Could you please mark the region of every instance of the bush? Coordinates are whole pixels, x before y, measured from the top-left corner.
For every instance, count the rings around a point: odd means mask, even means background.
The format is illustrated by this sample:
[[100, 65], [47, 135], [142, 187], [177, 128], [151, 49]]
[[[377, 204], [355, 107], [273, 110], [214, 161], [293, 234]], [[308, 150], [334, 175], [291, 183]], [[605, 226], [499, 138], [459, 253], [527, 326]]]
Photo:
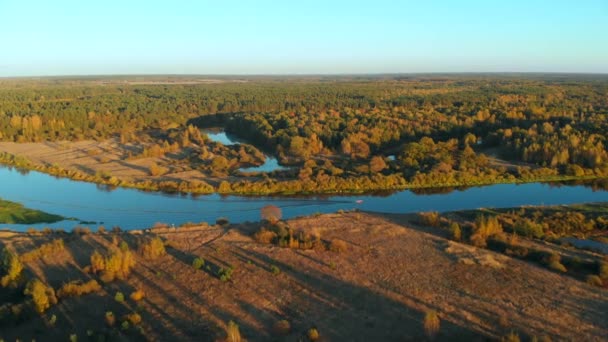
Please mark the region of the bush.
[[588, 275], [586, 278], [586, 280], [587, 284], [597, 286], [603, 286], [603, 282], [602, 280], [599, 276], [595, 275]]
[[192, 264], [193, 268], [197, 269], [198, 270], [202, 268], [205, 264], [205, 263], [204, 259], [197, 257], [193, 260]]
[[562, 264], [559, 262], [550, 262], [548, 265], [548, 267], [552, 270], [557, 271], [562, 273], [566, 273], [567, 271], [566, 267]]
[[424, 329], [427, 336], [431, 339], [432, 339], [436, 336], [439, 331], [440, 327], [440, 320], [438, 315], [436, 311], [431, 310], [426, 312], [424, 319]]
[[159, 237], [156, 237], [142, 244], [141, 248], [141, 252], [144, 258], [149, 259], [156, 259], [166, 254], [165, 246], [163, 242]]
[[458, 223], [454, 222], [453, 221], [450, 225], [450, 232], [451, 238], [455, 241], [460, 241], [461, 239], [461, 235], [462, 235], [460, 226]]
[[273, 331], [276, 335], [285, 336], [283, 335], [288, 335], [291, 331], [291, 326], [288, 320], [280, 320], [275, 323], [273, 327]]
[[136, 325], [140, 324], [142, 320], [141, 316], [137, 313], [133, 312], [134, 313], [131, 313], [126, 316], [126, 320], [132, 324], [132, 325]]
[[332, 239], [330, 243], [330, 247], [329, 249], [334, 252], [341, 253], [347, 251], [348, 249], [347, 243], [345, 241], [338, 239]]
[[109, 311], [105, 313], [105, 320], [106, 324], [110, 327], [112, 327], [115, 325], [116, 319], [114, 315], [111, 311]]
[[254, 236], [254, 240], [258, 242], [258, 243], [269, 244], [273, 242], [277, 238], [277, 234], [275, 232], [262, 228], [262, 229], [255, 233]]
[[608, 280], [608, 262], [602, 261], [601, 260], [598, 264], [598, 274], [600, 278], [604, 280]]
[[124, 302], [125, 298], [123, 293], [121, 292], [116, 292], [115, 297], [114, 296], [115, 301], [120, 303]]
[[90, 293], [100, 291], [101, 287], [96, 280], [91, 280], [85, 283], [77, 281], [72, 282], [65, 284], [57, 291], [57, 297], [62, 298], [73, 296], [79, 296]]
[[485, 247], [487, 239], [494, 236], [501, 235], [503, 232], [502, 226], [498, 220], [498, 218], [493, 216], [487, 217], [482, 215], [477, 218], [473, 229], [473, 233], [470, 239], [472, 244], [478, 247]]
[[117, 278], [120, 279], [126, 279], [135, 265], [135, 259], [132, 252], [127, 249], [126, 251], [121, 249], [113, 252], [110, 256], [105, 259], [105, 268], [101, 276], [102, 281], [106, 282], [110, 282]]
[[37, 248], [30, 251], [21, 255], [21, 260], [24, 262], [28, 262], [39, 259], [42, 259], [55, 254], [65, 250], [63, 239], [56, 239], [51, 242], [43, 244]]
[[510, 333], [505, 336], [501, 338], [501, 342], [520, 342], [520, 338], [518, 334], [512, 331]]
[[552, 270], [563, 273], [567, 272], [567, 270], [565, 266], [561, 263], [561, 259], [560, 255], [556, 253], [552, 253], [547, 259], [546, 262], [549, 268]]
[[221, 226], [226, 225], [230, 224], [229, 223], [229, 222], [228, 218], [222, 217], [216, 219], [216, 224]]
[[233, 321], [229, 321], [226, 328], [226, 341], [229, 342], [241, 342], [242, 338], [239, 330], [239, 326]]
[[440, 216], [438, 212], [420, 212], [419, 215], [420, 223], [426, 226], [437, 227], [440, 225]]
[[10, 285], [14, 286], [19, 280], [21, 276], [23, 269], [23, 265], [20, 260], [18, 255], [5, 248], [4, 248], [2, 252], [2, 262], [1, 266], [5, 274], [0, 280], [1, 287], [6, 287]]
[[229, 267], [225, 268], [221, 268], [218, 272], [218, 276], [221, 281], [226, 282], [230, 280], [233, 272], [233, 268], [232, 267]]
[[131, 300], [135, 301], [136, 302], [142, 300], [145, 296], [144, 292], [141, 290], [137, 290], [133, 292], [132, 292], [130, 296]]
[[94, 251], [90, 258], [91, 268], [92, 273], [97, 273], [102, 271], [105, 270], [105, 260], [103, 256], [97, 251]]
[[149, 172], [151, 176], [160, 176], [168, 172], [168, 169], [160, 166], [155, 163], [151, 163], [151, 164], [149, 167]]
[[280, 208], [276, 206], [272, 205], [266, 205], [268, 206], [264, 206], [261, 210], [261, 218], [268, 221], [272, 224], [274, 224], [279, 221], [282, 217], [282, 213]]
[[544, 236], [544, 230], [542, 224], [540, 224], [524, 218], [517, 221], [513, 226], [513, 231], [519, 235], [528, 237], [541, 238]]
[[280, 269], [277, 266], [273, 265], [270, 268], [271, 272], [275, 275], [277, 275], [281, 273]]
[[82, 236], [83, 235], [87, 235], [91, 233], [91, 229], [88, 227], [75, 227], [72, 231], [73, 234]]
[[57, 300], [53, 288], [46, 285], [39, 280], [38, 279], [34, 279], [27, 284], [24, 294], [32, 297], [34, 308], [38, 313], [42, 313], [48, 309], [52, 305], [56, 304]]
[[310, 342], [311, 341], [315, 341], [319, 340], [320, 336], [320, 335], [317, 329], [315, 328], [310, 328], [307, 332], [307, 336]]

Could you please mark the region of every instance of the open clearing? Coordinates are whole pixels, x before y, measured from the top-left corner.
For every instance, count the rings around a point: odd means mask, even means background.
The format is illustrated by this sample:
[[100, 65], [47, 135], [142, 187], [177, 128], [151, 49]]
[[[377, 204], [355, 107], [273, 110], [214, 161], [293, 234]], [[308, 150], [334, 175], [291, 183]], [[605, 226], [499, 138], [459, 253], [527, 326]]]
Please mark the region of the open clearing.
[[[8, 340], [51, 339], [67, 340], [71, 333], [86, 337], [88, 329], [96, 334], [107, 330], [103, 322], [104, 312], [111, 311], [119, 317], [134, 310], [141, 313], [144, 338], [157, 341], [176, 340], [215, 340], [225, 337], [223, 331], [228, 321], [236, 321], [247, 341], [299, 340], [309, 328], [316, 327], [324, 341], [396, 341], [424, 339], [423, 316], [429, 310], [436, 310], [442, 322], [437, 340], [477, 340], [496, 339], [514, 330], [523, 338], [547, 336], [554, 340], [601, 341], [608, 335], [608, 291], [500, 254], [446, 240], [431, 230], [415, 226], [412, 216], [396, 215], [380, 215], [352, 212], [294, 219], [287, 222], [292, 228], [319, 232], [324, 240], [337, 238], [345, 240], [348, 250], [340, 253], [330, 251], [289, 249], [257, 243], [249, 235], [260, 226], [256, 224], [167, 228], [121, 233], [50, 235], [33, 236], [24, 234], [2, 236], [0, 241], [22, 253], [41, 243], [61, 236], [65, 242], [65, 251], [39, 261], [27, 262], [28, 271], [55, 288], [71, 280], [87, 280], [93, 276], [83, 271], [93, 250], [104, 251], [111, 247], [114, 234], [134, 248], [138, 239], [156, 234], [167, 242], [167, 254], [156, 260], [145, 260], [138, 254], [137, 265], [128, 280], [105, 284], [101, 292], [80, 297], [63, 299], [44, 314], [44, 318], [36, 318], [3, 327], [0, 336]], [[113, 299], [117, 290], [127, 295], [136, 289], [143, 290], [146, 296], [141, 302], [117, 302]], [[286, 336], [278, 337], [271, 327], [282, 319], [290, 321], [291, 330]], [[229, 282], [220, 281], [214, 270], [231, 265], [235, 269]], [[142, 336], [116, 331], [114, 339], [135, 339]], [[206, 266], [197, 270], [191, 265], [195, 257], [203, 257]], [[58, 318], [53, 328], [44, 324], [53, 314]]]

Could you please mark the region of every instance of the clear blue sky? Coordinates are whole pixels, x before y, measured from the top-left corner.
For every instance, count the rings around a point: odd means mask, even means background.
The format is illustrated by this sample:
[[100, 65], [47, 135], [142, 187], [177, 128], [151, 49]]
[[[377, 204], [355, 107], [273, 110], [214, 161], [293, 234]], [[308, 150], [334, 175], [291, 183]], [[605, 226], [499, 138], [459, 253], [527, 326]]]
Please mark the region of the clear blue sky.
[[608, 0], [443, 0], [360, 1], [318, 0], [216, 0], [212, 1], [148, 0], [0, 0], [0, 76], [197, 73], [202, 74], [275, 74], [504, 71], [597, 72], [608, 73]]

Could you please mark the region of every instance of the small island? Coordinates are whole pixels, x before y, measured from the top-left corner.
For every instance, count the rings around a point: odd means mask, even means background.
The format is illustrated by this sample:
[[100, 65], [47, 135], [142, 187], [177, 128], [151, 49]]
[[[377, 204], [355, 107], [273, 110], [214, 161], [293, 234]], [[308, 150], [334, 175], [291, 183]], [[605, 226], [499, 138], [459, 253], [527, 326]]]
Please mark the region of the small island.
[[61, 221], [65, 219], [64, 217], [37, 210], [26, 208], [21, 204], [0, 199], [0, 224], [28, 224], [49, 223], [53, 223]]

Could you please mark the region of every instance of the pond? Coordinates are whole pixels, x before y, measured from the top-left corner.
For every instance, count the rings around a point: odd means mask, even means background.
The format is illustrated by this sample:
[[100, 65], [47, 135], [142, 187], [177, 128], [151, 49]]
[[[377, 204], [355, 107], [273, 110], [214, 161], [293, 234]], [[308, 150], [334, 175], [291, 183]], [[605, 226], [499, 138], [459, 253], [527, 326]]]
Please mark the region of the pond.
[[[208, 136], [210, 140], [221, 143], [224, 145], [232, 145], [243, 144], [248, 143], [220, 129], [206, 129], [200, 131], [204, 133]], [[240, 168], [239, 170], [243, 172], [270, 172], [280, 170], [284, 170], [288, 168], [279, 165], [278, 161], [275, 157], [265, 154], [265, 163], [259, 166]]]
[[[526, 205], [550, 205], [608, 201], [608, 192], [595, 190], [584, 186], [563, 186], [535, 183], [517, 185], [513, 184], [502, 184], [458, 190], [447, 193], [417, 194], [411, 191], [401, 191], [386, 195], [287, 197], [254, 197], [210, 195], [198, 196], [158, 193], [119, 188], [111, 191], [104, 186], [55, 177], [39, 172], [25, 172], [12, 168], [0, 166], [0, 198], [21, 203], [28, 207], [67, 217], [74, 217], [84, 221], [94, 221], [100, 224], [85, 224], [92, 228], [103, 225], [107, 228], [119, 226], [125, 229], [149, 228], [158, 222], [177, 225], [188, 222], [213, 222], [220, 217], [226, 217], [232, 222], [257, 221], [260, 217], [260, 209], [266, 205], [274, 205], [281, 208], [284, 218], [343, 210], [358, 209], [368, 211], [395, 213], [406, 213], [422, 211], [447, 211], [488, 207], [510, 207]], [[38, 224], [37, 228], [48, 227], [70, 229], [79, 225], [79, 221], [63, 221], [52, 224]], [[0, 224], [0, 228], [9, 228], [22, 231], [31, 226]]]

